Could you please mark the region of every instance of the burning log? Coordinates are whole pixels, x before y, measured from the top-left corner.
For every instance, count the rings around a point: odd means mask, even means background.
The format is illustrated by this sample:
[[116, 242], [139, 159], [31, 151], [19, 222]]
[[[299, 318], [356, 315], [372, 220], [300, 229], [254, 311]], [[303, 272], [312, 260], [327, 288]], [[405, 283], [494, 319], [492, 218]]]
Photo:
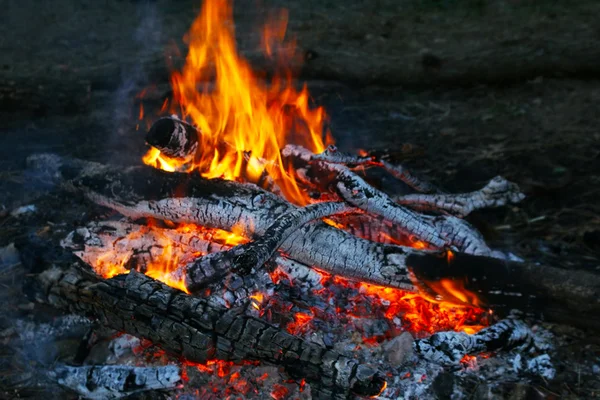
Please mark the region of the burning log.
[[[146, 136], [146, 143], [152, 146], [152, 150], [144, 157], [146, 163], [156, 163], [158, 156], [172, 160], [176, 160], [178, 164], [182, 164], [176, 170], [182, 172], [193, 169], [196, 158], [201, 154], [198, 150], [201, 134], [200, 130], [194, 126], [180, 119], [175, 115], [161, 118], [154, 123], [149, 130]], [[268, 172], [269, 168], [268, 162], [264, 160], [254, 157], [250, 160], [252, 156], [250, 152], [244, 152], [242, 161], [246, 166], [248, 162], [262, 165], [264, 169], [263, 172], [258, 179], [252, 179], [244, 173], [244, 178], [248, 181], [252, 182], [276, 194], [280, 194], [281, 190]], [[217, 142], [215, 152], [219, 154], [225, 154], [229, 151], [234, 150], [233, 146], [225, 142]], [[245, 171], [245, 167], [240, 170]]]
[[188, 265], [181, 271], [177, 271], [176, 274], [185, 274], [186, 287], [193, 292], [200, 290], [208, 284], [221, 280], [230, 272], [240, 273], [244, 275], [261, 267], [277, 250], [290, 235], [295, 232], [303, 225], [310, 221], [331, 215], [352, 211], [350, 207], [343, 203], [318, 203], [291, 211], [277, 218], [273, 224], [267, 228], [261, 238], [246, 244], [239, 245], [225, 252], [216, 253], [203, 257]]
[[547, 350], [544, 343], [535, 343], [533, 334], [528, 326], [519, 320], [511, 319], [505, 319], [474, 334], [470, 335], [463, 332], [438, 332], [427, 338], [418, 340], [413, 343], [413, 347], [416, 353], [429, 360], [444, 365], [458, 365], [463, 358], [467, 355], [511, 349], [518, 347], [522, 350], [530, 349]]
[[55, 265], [29, 278], [25, 286], [36, 301], [81, 314], [94, 316], [103, 324], [117, 330], [150, 340], [172, 354], [182, 356], [189, 361], [202, 362], [212, 359], [236, 361], [255, 360], [283, 366], [290, 375], [298, 379], [303, 378], [319, 387], [325, 398], [344, 398], [351, 393], [367, 396], [377, 395], [386, 384], [376, 370], [314, 343], [305, 341], [260, 319], [246, 315], [239, 309], [228, 309], [201, 298], [191, 296], [134, 271], [105, 281], [89, 271], [89, 267], [70, 255], [50, 256], [31, 242], [20, 246], [24, 264], [34, 270], [43, 269], [49, 262]]
[[[146, 142], [168, 157], [180, 159], [191, 159], [198, 150], [197, 144], [200, 133], [196, 128], [174, 116], [161, 118], [154, 123], [146, 135]], [[335, 146], [331, 145], [324, 152], [313, 156], [314, 160], [343, 164], [375, 166], [382, 167], [395, 177], [421, 193], [434, 193], [439, 191], [433, 185], [418, 178], [405, 168], [399, 165], [393, 165], [385, 160], [381, 160], [371, 156], [367, 157], [356, 156], [339, 152]]]
[[[539, 312], [549, 319], [568, 322], [580, 326], [597, 326], [597, 320], [590, 315], [600, 315], [600, 280], [594, 275], [584, 271], [569, 270], [447, 251], [435, 252], [419, 250], [407, 247], [377, 243], [361, 239], [321, 222], [312, 222], [305, 225], [283, 242], [280, 249], [290, 258], [305, 265], [317, 266], [327, 272], [355, 280], [414, 291], [416, 282], [427, 294], [441, 295], [444, 300], [465, 303], [447, 289], [433, 283], [448, 279], [459, 282], [467, 289], [476, 293], [482, 307], [492, 307], [498, 311], [514, 308]], [[95, 203], [112, 208], [133, 219], [148, 217], [230, 230], [237, 228], [247, 237], [260, 237], [276, 217], [292, 210], [293, 206], [274, 195], [251, 185], [215, 179], [207, 180], [194, 173], [188, 174], [170, 173], [146, 167], [117, 168], [79, 160], [63, 159], [54, 155], [30, 156], [29, 163], [48, 178], [61, 180], [69, 186], [78, 190]]]
[[[183, 223], [194, 223], [205, 227], [228, 230], [239, 229], [245, 237], [257, 237], [263, 234], [274, 219], [285, 212], [291, 211], [295, 207], [280, 198], [253, 185], [215, 179], [207, 180], [194, 173], [186, 174], [170, 173], [146, 167], [114, 168], [91, 162], [61, 158], [55, 155], [43, 154], [29, 157], [29, 164], [45, 175], [44, 179], [62, 180], [68, 186], [81, 192], [89, 199], [97, 204], [111, 208], [133, 219], [149, 217]], [[405, 262], [406, 256], [418, 250], [407, 247], [387, 246], [361, 239], [321, 222], [314, 222], [305, 225], [285, 240], [280, 250], [294, 260], [306, 265], [317, 266], [330, 273], [367, 282], [415, 291], [414, 286], [408, 274]]]
[[[62, 246], [72, 251], [78, 257], [88, 264], [95, 266], [100, 274], [106, 274], [110, 272], [102, 266], [124, 266], [128, 269], [134, 269], [140, 272], [146, 272], [148, 268], [154, 261], [164, 255], [164, 247], [171, 247], [179, 262], [185, 264], [192, 262], [198, 253], [207, 254], [229, 250], [231, 245], [214, 242], [215, 232], [208, 231], [167, 229], [134, 224], [126, 221], [106, 221], [91, 223], [70, 233], [61, 242]], [[321, 288], [321, 276], [311, 268], [281, 255], [275, 255], [272, 260], [285, 274], [293, 278], [295, 283], [317, 290]]]
[[136, 367], [124, 365], [78, 366], [59, 365], [47, 373], [50, 379], [55, 380], [58, 384], [71, 390], [88, 399], [117, 399], [150, 390], [175, 388], [181, 384], [180, 368], [172, 365], [153, 367]]
[[316, 184], [320, 187], [336, 194], [346, 202], [369, 213], [378, 215], [396, 224], [408, 233], [438, 248], [448, 247], [462, 252], [479, 255], [496, 255], [485, 243], [480, 233], [474, 230], [466, 221], [450, 216], [441, 216], [435, 217], [419, 214], [395, 203], [389, 196], [371, 186], [347, 167], [341, 164], [328, 163], [314, 160], [314, 154], [299, 146], [287, 145], [282, 151], [282, 155], [293, 160], [295, 167], [306, 170], [305, 174], [311, 182]]
[[192, 158], [198, 147], [198, 138], [199, 132], [190, 124], [181, 120], [175, 116], [161, 118], [154, 123], [146, 135], [146, 142], [157, 149], [163, 154], [171, 158], [183, 159], [184, 160]]

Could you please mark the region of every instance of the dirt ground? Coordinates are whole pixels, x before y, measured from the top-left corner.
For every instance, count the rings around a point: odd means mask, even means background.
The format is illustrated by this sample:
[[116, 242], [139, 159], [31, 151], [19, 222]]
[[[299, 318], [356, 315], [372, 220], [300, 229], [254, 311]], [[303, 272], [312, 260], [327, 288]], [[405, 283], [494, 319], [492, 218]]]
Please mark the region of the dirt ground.
[[[341, 148], [383, 151], [450, 192], [476, 190], [497, 174], [519, 184], [528, 197], [518, 206], [478, 212], [469, 218], [495, 247], [508, 250], [529, 260], [570, 269], [584, 269], [600, 273], [600, 121], [600, 75], [599, 27], [594, 19], [600, 14], [600, 3], [584, 0], [576, 5], [563, 1], [498, 1], [458, 0], [321, 2], [263, 1], [264, 7], [255, 8], [246, 0], [235, 3], [241, 49], [253, 60], [257, 37], [246, 32], [258, 24], [270, 6], [283, 6], [290, 9], [290, 30], [298, 36], [299, 45], [319, 56], [307, 63], [303, 71], [315, 102], [327, 108], [334, 136]], [[61, 225], [66, 231], [85, 219], [89, 209], [79, 198], [64, 206], [48, 186], [28, 174], [23, 163], [28, 154], [48, 151], [88, 159], [127, 164], [137, 163], [144, 150], [143, 131], [136, 130], [139, 89], [155, 83], [160, 89], [143, 103], [150, 110], [158, 108], [169, 91], [164, 85], [168, 75], [164, 54], [170, 42], [179, 42], [200, 5], [190, 1], [45, 1], [8, 1], [7, 12], [0, 15], [0, 87], [5, 80], [27, 85], [36, 82], [62, 82], [58, 87], [69, 88], [74, 81], [89, 81], [86, 97], [85, 106], [75, 109], [56, 108], [51, 101], [34, 108], [0, 97], [0, 248], [45, 226]], [[591, 365], [600, 365], [600, 344], [596, 334], [558, 325], [554, 332], [565, 336], [564, 367], [558, 384], [544, 387], [545, 398], [589, 398], [600, 395], [600, 383], [591, 371]], [[3, 299], [18, 310], [16, 284], [8, 282], [3, 272]], [[13, 209], [35, 203], [39, 210], [32, 215], [11, 216]], [[440, 63], [427, 64], [425, 54], [432, 54]]]

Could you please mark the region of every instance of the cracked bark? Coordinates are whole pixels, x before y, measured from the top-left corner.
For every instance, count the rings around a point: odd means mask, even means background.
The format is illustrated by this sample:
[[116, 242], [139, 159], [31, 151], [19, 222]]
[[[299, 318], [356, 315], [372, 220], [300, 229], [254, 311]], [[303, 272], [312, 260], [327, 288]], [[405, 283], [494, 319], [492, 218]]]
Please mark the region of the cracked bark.
[[223, 279], [232, 271], [243, 276], [260, 268], [281, 246], [285, 240], [302, 226], [310, 221], [334, 214], [349, 212], [353, 209], [344, 203], [329, 203], [325, 202], [310, 205], [287, 212], [276, 219], [265, 231], [260, 238], [248, 243], [239, 245], [229, 250], [204, 256], [186, 266], [180, 271], [175, 272], [174, 276], [184, 274], [186, 286], [191, 292], [198, 292], [210, 284]]
[[[600, 280], [597, 275], [581, 270], [564, 269], [453, 252], [451, 259], [446, 252], [420, 251], [412, 248], [371, 242], [354, 236], [321, 222], [312, 222], [305, 225], [283, 242], [281, 249], [286, 256], [305, 265], [315, 266], [335, 275], [380, 285], [415, 291], [414, 281], [422, 287], [441, 279], [460, 280], [468, 290], [476, 292], [485, 306], [493, 308], [499, 312], [513, 308], [542, 314], [549, 320], [566, 322], [583, 327], [599, 327], [600, 305]], [[263, 234], [273, 219], [295, 207], [280, 198], [251, 185], [219, 180], [207, 180], [194, 173], [188, 174], [169, 173], [146, 167], [117, 168], [79, 160], [63, 159], [55, 155], [46, 154], [29, 157], [29, 165], [36, 168], [42, 178], [60, 180], [98, 204], [112, 208], [124, 215], [135, 219], [149, 217], [230, 230], [235, 227], [251, 238]]]
[[62, 386], [70, 389], [87, 399], [116, 399], [149, 390], [170, 389], [177, 387], [181, 383], [180, 368], [173, 365], [150, 367], [136, 367], [124, 365], [110, 365], [78, 366], [58, 365], [46, 375]]
[[[520, 320], [507, 319], [498, 322], [471, 335], [461, 332], [450, 331], [436, 333], [427, 338], [413, 341], [413, 347], [417, 354], [431, 361], [445, 365], [458, 365], [465, 355], [470, 355], [488, 352], [518, 348], [525, 350], [542, 345], [534, 342], [534, 335], [528, 326]], [[545, 350], [542, 346], [539, 350]]]
[[[189, 361], [204, 362], [210, 359], [217, 359], [234, 361], [255, 360], [283, 366], [292, 377], [314, 383], [323, 398], [345, 398], [353, 394], [370, 396], [378, 394], [385, 383], [377, 370], [311, 342], [307, 342], [259, 319], [245, 314], [241, 308], [228, 309], [201, 298], [188, 295], [134, 271], [105, 281], [89, 271], [89, 267], [71, 256], [48, 255], [31, 243], [20, 245], [20, 249], [25, 255], [23, 263], [33, 271], [43, 269], [41, 273], [31, 275], [26, 283], [30, 295], [38, 302], [44, 303], [79, 314], [92, 316], [111, 328], [150, 340], [172, 354], [182, 356]], [[48, 263], [53, 263], [52, 267], [46, 269]]]
[[437, 248], [449, 248], [470, 254], [490, 256], [498, 256], [487, 245], [480, 234], [465, 221], [455, 217], [446, 215], [434, 216], [423, 215], [397, 204], [386, 194], [374, 188], [344, 165], [313, 160], [314, 154], [300, 146], [288, 145], [282, 150], [282, 155], [293, 160], [294, 166], [298, 169], [306, 169], [310, 181], [322, 189], [336, 194], [342, 199], [351, 205], [361, 209], [368, 213], [378, 215], [396, 224], [401, 229], [423, 241]]

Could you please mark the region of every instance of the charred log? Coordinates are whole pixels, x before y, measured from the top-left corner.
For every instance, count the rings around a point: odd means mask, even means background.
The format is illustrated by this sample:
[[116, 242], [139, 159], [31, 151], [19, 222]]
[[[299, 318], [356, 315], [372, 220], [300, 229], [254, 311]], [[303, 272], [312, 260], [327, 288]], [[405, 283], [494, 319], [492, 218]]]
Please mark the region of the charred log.
[[539, 345], [534, 342], [534, 336], [529, 327], [519, 320], [507, 319], [501, 321], [474, 334], [470, 335], [463, 332], [438, 332], [427, 338], [418, 340], [413, 343], [413, 347], [416, 353], [429, 360], [444, 365], [458, 365], [465, 355], [470, 355], [501, 350], [513, 349], [518, 347], [523, 350], [530, 349]]
[[183, 271], [179, 272], [185, 274], [186, 287], [192, 292], [196, 292], [202, 289], [208, 284], [221, 280], [230, 272], [239, 273], [245, 275], [260, 268], [278, 249], [288, 237], [302, 226], [310, 221], [331, 215], [352, 211], [345, 203], [318, 203], [291, 211], [277, 218], [273, 224], [267, 228], [262, 237], [251, 242], [237, 246], [228, 251], [207, 255], [184, 267]]
[[188, 123], [174, 116], [170, 117], [165, 117], [158, 120], [151, 127], [146, 136], [146, 142], [150, 145], [158, 149], [163, 154], [171, 158], [188, 159], [194, 155], [198, 147], [200, 132], [194, 127]]
[[75, 392], [86, 399], [116, 399], [149, 390], [166, 389], [172, 389], [181, 384], [181, 377], [179, 367], [172, 365], [153, 367], [136, 367], [123, 365], [81, 366], [58, 365], [47, 374], [50, 379], [55, 380], [58, 384]]
[[293, 160], [295, 166], [307, 170], [306, 176], [310, 177], [310, 181], [316, 184], [321, 188], [334, 193], [351, 205], [361, 209], [368, 213], [378, 215], [396, 224], [406, 232], [435, 247], [440, 248], [448, 247], [460, 251], [472, 254], [486, 255], [490, 256], [495, 254], [485, 243], [482, 236], [464, 220], [450, 216], [441, 216], [435, 217], [419, 214], [394, 202], [389, 196], [371, 186], [347, 167], [341, 164], [336, 164], [313, 160], [314, 154], [299, 146], [287, 145], [282, 151], [282, 155]]
[[188, 295], [134, 271], [128, 274], [105, 280], [99, 278], [82, 262], [66, 255], [56, 260], [46, 260], [43, 251], [29, 244], [24, 260], [25, 265], [34, 270], [45, 269], [43, 264], [54, 263], [53, 267], [31, 277], [26, 284], [31, 295], [37, 301], [80, 314], [91, 315], [110, 328], [150, 340], [172, 354], [182, 356], [190, 361], [203, 362], [214, 358], [231, 361], [256, 360], [283, 366], [290, 375], [298, 379], [303, 378], [319, 387], [324, 398], [344, 398], [351, 393], [370, 396], [378, 394], [386, 383], [374, 369], [313, 343], [307, 342], [261, 320], [244, 314], [241, 309], [228, 309], [199, 298]]
[[497, 176], [491, 180], [482, 189], [468, 193], [458, 194], [411, 194], [398, 197], [394, 199], [398, 203], [415, 209], [438, 212], [442, 211], [455, 215], [459, 217], [463, 217], [478, 209], [504, 206], [513, 203], [517, 203], [524, 199], [525, 195], [520, 192], [517, 185], [508, 181], [501, 177]]
[[581, 327], [600, 329], [600, 279], [598, 275], [584, 270], [566, 269], [524, 262], [514, 262], [459, 253], [443, 252], [441, 253], [414, 253], [406, 257], [406, 262], [423, 292], [439, 294], [445, 298], [453, 294], [445, 292], [437, 283], [442, 279], [458, 282], [467, 289], [476, 293], [484, 303], [498, 310], [518, 309], [526, 312], [530, 311], [548, 320], [571, 324]]

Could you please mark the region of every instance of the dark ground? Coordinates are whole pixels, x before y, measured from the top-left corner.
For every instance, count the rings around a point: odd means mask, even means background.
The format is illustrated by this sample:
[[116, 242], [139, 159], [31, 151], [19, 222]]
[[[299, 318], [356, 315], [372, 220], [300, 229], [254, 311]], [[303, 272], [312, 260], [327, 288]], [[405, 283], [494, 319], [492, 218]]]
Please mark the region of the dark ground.
[[[344, 2], [263, 1], [264, 5], [290, 7], [290, 30], [297, 34], [300, 45], [320, 56], [303, 68], [316, 103], [325, 105], [330, 115], [332, 131], [341, 148], [383, 150], [451, 192], [476, 189], [497, 174], [519, 184], [528, 197], [519, 206], [476, 213], [470, 219], [496, 247], [511, 251], [527, 259], [567, 268], [600, 271], [600, 129], [600, 59], [598, 50], [600, 5], [595, 2], [535, 1], [505, 1], [481, 2], [477, 0]], [[0, 85], [9, 81], [17, 87], [49, 82], [83, 100], [67, 106], [42, 96], [39, 104], [0, 97], [0, 248], [25, 234], [42, 229], [70, 229], [86, 218], [90, 208], [78, 199], [66, 200], [24, 171], [24, 159], [31, 153], [47, 151], [106, 162], [135, 163], [144, 151], [143, 131], [135, 131], [138, 91], [151, 83], [160, 87], [144, 103], [149, 108], [158, 107], [167, 93], [164, 50], [169, 42], [179, 40], [199, 8], [190, 2], [86, 1], [9, 1], [0, 20]], [[598, 396], [600, 385], [590, 366], [600, 364], [600, 344], [595, 333], [555, 325], [554, 332], [565, 336], [564, 370], [550, 387], [558, 397], [583, 398]], [[258, 21], [266, 8], [253, 8], [246, 0], [237, 2], [238, 31], [245, 53], [252, 57], [253, 36], [245, 34]], [[23, 312], [16, 294], [20, 290], [3, 270], [4, 299], [10, 314]], [[12, 209], [36, 203], [38, 212], [28, 216], [10, 216]], [[443, 60], [440, 69], [423, 65], [423, 54], [432, 54]], [[83, 93], [73, 82], [86, 82]]]

